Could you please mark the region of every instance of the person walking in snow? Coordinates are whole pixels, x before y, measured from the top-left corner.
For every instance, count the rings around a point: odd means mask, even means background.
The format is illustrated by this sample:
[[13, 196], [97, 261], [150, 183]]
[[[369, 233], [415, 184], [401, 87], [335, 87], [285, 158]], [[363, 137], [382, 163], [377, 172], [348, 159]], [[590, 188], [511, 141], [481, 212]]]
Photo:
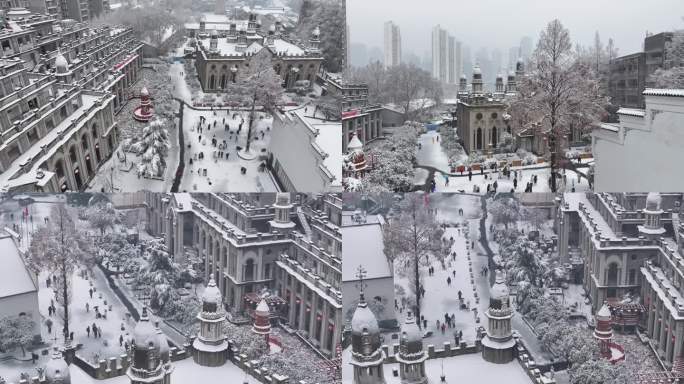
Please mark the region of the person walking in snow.
[[87, 326], [86, 330], [87, 334], [88, 339], [90, 336], [90, 326]]
[[92, 300], [93, 296], [93, 290], [91, 287], [89, 290], [90, 297]]
[[451, 281], [451, 277], [447, 277], [447, 284], [450, 288], [451, 283], [452, 279]]
[[123, 342], [124, 340], [123, 335], [120, 335], [119, 339], [120, 347], [123, 346]]
[[87, 313], [88, 311], [89, 313], [89, 307], [90, 309], [89, 303], [86, 303], [85, 305]]

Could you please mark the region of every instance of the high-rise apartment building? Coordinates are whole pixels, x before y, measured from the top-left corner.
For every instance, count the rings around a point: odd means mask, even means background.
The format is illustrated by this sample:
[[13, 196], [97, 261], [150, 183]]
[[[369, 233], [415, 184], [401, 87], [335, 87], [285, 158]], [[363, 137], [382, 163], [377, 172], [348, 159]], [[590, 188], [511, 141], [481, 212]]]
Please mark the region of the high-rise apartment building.
[[401, 47], [401, 35], [399, 26], [395, 24], [391, 21], [387, 21], [384, 26], [384, 64], [386, 68], [401, 64], [401, 58], [402, 54]]
[[439, 25], [433, 27], [432, 36], [432, 74], [434, 78], [439, 80], [444, 83], [453, 84], [457, 83], [462, 70], [461, 61], [461, 44], [451, 35]]

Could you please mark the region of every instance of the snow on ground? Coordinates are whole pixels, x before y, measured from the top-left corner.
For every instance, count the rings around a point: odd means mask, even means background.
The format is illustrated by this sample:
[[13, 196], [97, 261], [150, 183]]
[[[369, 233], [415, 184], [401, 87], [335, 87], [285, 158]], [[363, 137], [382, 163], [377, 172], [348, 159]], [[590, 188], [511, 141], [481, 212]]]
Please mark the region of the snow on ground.
[[[483, 359], [480, 353], [476, 353], [444, 358], [428, 359], [425, 363], [425, 370], [430, 383], [441, 383], [441, 373], [445, 374], [446, 383], [495, 383], [518, 384], [529, 384], [531, 381], [519, 363], [515, 360], [505, 364], [495, 364], [487, 362]], [[343, 384], [353, 384], [353, 366], [349, 363], [351, 359], [351, 347], [343, 350]], [[401, 383], [400, 377], [393, 374], [394, 370], [399, 370], [399, 364], [384, 364], [383, 367], [386, 384]]]
[[[190, 109], [187, 105], [184, 110], [183, 126], [185, 142], [185, 162], [186, 166], [179, 190], [190, 192], [214, 190], [218, 191], [275, 192], [277, 188], [273, 180], [268, 172], [259, 172], [258, 167], [262, 162], [257, 158], [248, 161], [237, 156], [236, 146], [245, 147], [248, 133], [248, 112], [219, 110], [215, 111]], [[254, 138], [251, 144], [250, 151], [255, 154], [265, 154], [261, 149], [267, 149], [270, 141], [270, 129], [272, 128], [273, 118], [263, 113], [256, 113], [259, 117], [255, 120], [252, 134]], [[222, 144], [225, 140], [226, 146], [225, 150], [227, 158], [216, 158], [218, 144]], [[201, 115], [207, 120], [201, 133], [197, 132]], [[244, 120], [241, 131], [237, 134], [242, 117]], [[212, 138], [217, 139], [217, 147], [212, 146]], [[204, 159], [200, 160], [196, 157], [200, 153], [204, 153]], [[245, 175], [241, 175], [241, 167], [245, 167], [247, 171]], [[224, 129], [224, 124], [228, 124], [228, 130]]]
[[[431, 207], [437, 209], [437, 220], [454, 224], [458, 223], [459, 227], [447, 227], [444, 236], [447, 240], [453, 237], [455, 241], [450, 251], [457, 253], [454, 261], [450, 255], [445, 260], [447, 269], [442, 269], [441, 265], [433, 258], [434, 276], [428, 276], [427, 267], [421, 267], [422, 282], [426, 292], [421, 304], [421, 314], [427, 321], [427, 331], [432, 331], [433, 335], [423, 340], [425, 345], [432, 344], [439, 348], [446, 342], [454, 342], [454, 331], [463, 331], [463, 340], [470, 344], [475, 343], [477, 327], [484, 324], [483, 311], [488, 307], [482, 300], [477, 305], [469, 273], [469, 262], [466, 255], [474, 238], [470, 233], [470, 228], [476, 229], [479, 222], [480, 197], [460, 195], [444, 196], [431, 195]], [[487, 260], [475, 260], [479, 257], [470, 250], [477, 294], [481, 296], [488, 293], [489, 286], [486, 278], [480, 275], [480, 270]], [[456, 323], [455, 328], [446, 328], [444, 335], [436, 325], [436, 320], [443, 322], [445, 313], [454, 314]], [[395, 284], [403, 286], [406, 292], [411, 292], [408, 278], [395, 265]], [[459, 308], [458, 291], [462, 293], [463, 303], [470, 306], [470, 310]], [[403, 310], [398, 316], [399, 323], [403, 324], [407, 311]], [[458, 214], [458, 208], [464, 208], [464, 217]], [[451, 286], [447, 285], [447, 276], [452, 278]], [[479, 314], [481, 324], [476, 323], [476, 319]], [[468, 228], [467, 233], [463, 230], [464, 226]], [[472, 310], [476, 308], [478, 315]], [[455, 277], [452, 271], [456, 271]]]
[[438, 132], [434, 131], [430, 131], [421, 135], [418, 138], [419, 149], [416, 154], [416, 159], [418, 164], [427, 166], [431, 166], [441, 170], [449, 171], [449, 160], [442, 148], [439, 140], [440, 136]]
[[[176, 383], [215, 383], [219, 378], [224, 381], [231, 383], [237, 383], [258, 384], [260, 382], [230, 362], [226, 362], [223, 366], [217, 367], [205, 367], [195, 364], [192, 358], [185, 359], [171, 363], [173, 370], [171, 377], [171, 382]], [[125, 375], [110, 379], [102, 380], [97, 380], [89, 376], [79, 368], [72, 364], [70, 370], [72, 383], [79, 384], [93, 384], [97, 383], [108, 384], [130, 384], [130, 379]]]

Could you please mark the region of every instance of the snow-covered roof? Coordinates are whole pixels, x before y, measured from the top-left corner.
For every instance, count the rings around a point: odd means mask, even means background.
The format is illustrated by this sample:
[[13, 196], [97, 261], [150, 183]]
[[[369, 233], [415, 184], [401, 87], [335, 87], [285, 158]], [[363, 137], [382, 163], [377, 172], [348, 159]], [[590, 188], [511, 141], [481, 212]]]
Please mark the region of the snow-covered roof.
[[343, 245], [342, 252], [342, 281], [355, 281], [359, 279], [355, 275], [360, 264], [366, 271], [365, 279], [391, 278], [393, 277], [391, 266], [384, 253], [384, 249], [382, 227], [378, 222], [361, 225], [347, 226], [341, 228]]
[[[236, 383], [261, 384], [259, 380], [242, 370], [231, 362], [227, 362], [219, 367], [198, 366], [191, 357], [181, 360], [172, 362], [173, 371], [171, 375], [172, 382], [177, 383], [211, 383], [216, 382], [217, 378], [223, 378], [226, 382]], [[72, 383], [85, 384], [130, 384], [130, 378], [125, 375], [118, 376], [110, 379], [99, 380], [91, 377], [75, 364], [71, 364], [69, 367], [71, 374]]]
[[[443, 371], [447, 383], [495, 383], [518, 384], [529, 384], [531, 380], [520, 363], [516, 360], [503, 364], [493, 364], [485, 361], [480, 353], [463, 354], [445, 358], [433, 358], [425, 361], [425, 372], [430, 383], [438, 383], [442, 382], [440, 377]], [[343, 351], [342, 358], [343, 362], [342, 375], [344, 384], [353, 384], [353, 367], [350, 363], [351, 359], [351, 347]], [[392, 372], [401, 370], [398, 363], [385, 363], [382, 367], [386, 384], [401, 384], [402, 380], [400, 375], [395, 376]]]
[[207, 286], [202, 295], [202, 303], [208, 303], [220, 305], [222, 301], [221, 293], [217, 286], [212, 275]]
[[[226, 38], [218, 38], [217, 45], [217, 50], [220, 55], [231, 56], [239, 56], [243, 55], [247, 52], [251, 53], [255, 53], [262, 49], [263, 45], [259, 43], [263, 41], [263, 37], [257, 36], [257, 38], [253, 38], [248, 41], [252, 42], [248, 49], [238, 50], [238, 45], [237, 41], [230, 41]], [[275, 53], [292, 56], [302, 56], [307, 52], [302, 48], [294, 44], [279, 38], [275, 38], [272, 46]], [[209, 47], [210, 43], [211, 37], [206, 37], [204, 38], [199, 38], [197, 41], [205, 47]]]
[[180, 212], [187, 212], [192, 211], [192, 203], [193, 199], [191, 193], [173, 193], [173, 197], [176, 203], [177, 210]]
[[648, 96], [658, 96], [679, 97], [684, 97], [684, 89], [662, 89], [650, 88], [646, 88], [643, 93], [643, 95]]
[[0, 269], [0, 298], [37, 291], [37, 288], [25, 264], [13, 239], [9, 235], [3, 234], [0, 238], [0, 265], [3, 265]]
[[639, 117], [644, 117], [645, 115], [645, 110], [641, 109], [627, 108], [620, 108], [617, 112], [617, 114], [621, 115], [625, 115]]

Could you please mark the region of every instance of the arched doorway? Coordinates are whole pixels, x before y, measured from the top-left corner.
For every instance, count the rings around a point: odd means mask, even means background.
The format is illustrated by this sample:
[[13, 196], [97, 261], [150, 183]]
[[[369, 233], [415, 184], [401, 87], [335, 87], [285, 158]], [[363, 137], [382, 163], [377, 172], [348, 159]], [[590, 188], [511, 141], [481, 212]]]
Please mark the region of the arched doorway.
[[215, 77], [213, 73], [212, 75], [210, 75], [209, 87], [210, 89], [214, 89], [215, 87]]
[[67, 183], [65, 177], [64, 165], [62, 159], [59, 159], [55, 164], [55, 174], [57, 175], [57, 179], [60, 184], [59, 187], [61, 192], [65, 192], [68, 188]]
[[483, 140], [482, 135], [482, 128], [478, 128], [476, 132], [476, 149], [481, 150], [483, 146], [482, 143]]
[[492, 147], [495, 148], [497, 147], [498, 141], [498, 131], [496, 127], [493, 127], [492, 130]]
[[618, 285], [619, 273], [619, 268], [618, 263], [614, 262], [609, 264], [607, 272], [607, 285], [611, 285], [612, 286]]
[[254, 280], [254, 271], [255, 267], [253, 259], [248, 259], [245, 263], [243, 276], [243, 280], [248, 281]]

